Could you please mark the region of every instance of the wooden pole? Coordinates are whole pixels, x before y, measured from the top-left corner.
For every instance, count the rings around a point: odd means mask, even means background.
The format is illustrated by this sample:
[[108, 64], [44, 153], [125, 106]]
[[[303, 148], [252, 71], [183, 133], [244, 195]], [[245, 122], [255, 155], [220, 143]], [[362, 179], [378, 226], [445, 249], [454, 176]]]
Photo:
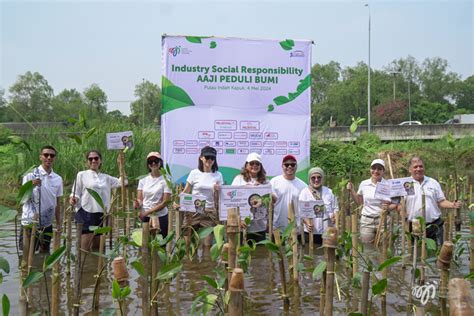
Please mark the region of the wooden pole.
[[[470, 271], [473, 271], [474, 269], [474, 238], [470, 238]], [[470, 224], [470, 232], [471, 236], [474, 236], [474, 224], [472, 221]]]
[[146, 316], [150, 316], [150, 306], [149, 283], [149, 249], [148, 245], [149, 241], [149, 223], [143, 221], [142, 228], [142, 247], [141, 245], [142, 253], [142, 261], [144, 268], [144, 272], [142, 278], [142, 315]]
[[439, 295], [441, 307], [441, 316], [448, 316], [447, 305], [447, 292], [449, 276], [449, 270], [453, 252], [454, 247], [453, 243], [449, 241], [445, 241], [442, 246], [441, 250], [438, 256], [437, 263], [438, 268], [440, 268], [441, 272], [441, 277], [439, 289]]
[[324, 316], [333, 316], [333, 296], [334, 292], [335, 264], [335, 249], [337, 245], [337, 229], [334, 227], [329, 227], [326, 231], [326, 235], [323, 241], [323, 246], [325, 249], [327, 255], [326, 282], [326, 298], [325, 309]]
[[83, 225], [82, 223], [77, 223], [76, 226], [76, 253], [75, 276], [75, 283], [76, 289], [74, 307], [74, 313], [75, 315], [79, 315], [80, 304], [81, 290], [81, 262], [82, 260], [81, 241]]
[[427, 256], [426, 245], [426, 197], [424, 192], [422, 192], [422, 216], [425, 220], [425, 225], [423, 225], [422, 230], [423, 237], [421, 243], [421, 253], [420, 272], [420, 281], [421, 285], [425, 285], [425, 261]]
[[309, 252], [310, 256], [312, 256], [314, 251], [314, 236], [313, 232], [310, 232], [308, 233], [309, 237]]
[[[273, 232], [273, 203], [274, 202], [270, 201], [268, 211], [268, 224], [269, 236], [269, 240], [272, 240]], [[271, 253], [270, 254], [271, 256]]]
[[294, 222], [295, 224], [291, 232], [292, 254], [292, 271], [293, 281], [298, 282], [298, 272], [297, 268], [298, 262], [298, 251], [297, 230], [297, 225], [294, 209], [293, 201], [292, 200], [288, 206], [288, 217], [290, 222]]
[[273, 231], [275, 242], [279, 249], [279, 266], [281, 283], [282, 291], [282, 296], [284, 303], [285, 310], [289, 305], [289, 298], [287, 292], [286, 275], [284, 259], [285, 257], [283, 248], [281, 242], [280, 233], [281, 232], [277, 229]]
[[361, 298], [360, 311], [363, 315], [367, 315], [368, 309], [368, 296], [370, 284], [370, 273], [369, 271], [365, 271], [363, 272], [362, 281], [362, 289]]
[[401, 244], [402, 264], [402, 268], [405, 269], [406, 267], [406, 260], [408, 258], [403, 255], [407, 254], [411, 254], [411, 253], [410, 249], [407, 249], [407, 241], [406, 234], [408, 231], [408, 226], [406, 222], [406, 215], [405, 200], [402, 196], [401, 203], [401, 208], [400, 212], [401, 222]]
[[305, 241], [304, 226], [304, 220], [302, 219], [300, 219], [300, 233], [302, 249], [304, 250], [305, 245]]
[[71, 274], [71, 260], [72, 238], [72, 223], [75, 212], [74, 213], [74, 208], [73, 206], [69, 206], [66, 211], [66, 216], [65, 214], [66, 222], [66, 250], [65, 254], [66, 258], [66, 273], [69, 278]]
[[[153, 316], [157, 316], [158, 314], [158, 300], [157, 296], [158, 288], [158, 280], [156, 279], [158, 272], [158, 255], [157, 250], [155, 247], [151, 247], [151, 258], [152, 262], [151, 267], [151, 296], [150, 294], [151, 300], [151, 313], [149, 313]], [[155, 230], [155, 234], [152, 235], [151, 234], [152, 240], [156, 235], [157, 234], [159, 234], [159, 230]], [[170, 214], [168, 218], [172, 217], [170, 216]]]
[[227, 211], [228, 216], [227, 217], [227, 222], [226, 231], [228, 239], [229, 246], [228, 255], [228, 279], [231, 280], [232, 275], [232, 271], [236, 268], [237, 254], [237, 249], [238, 245], [237, 238], [239, 237], [240, 229], [240, 223], [239, 212], [238, 208], [229, 208]]
[[103, 256], [105, 251], [106, 235], [101, 233], [100, 237], [99, 248], [99, 253], [100, 255], [98, 259], [97, 276], [96, 287], [97, 291], [96, 291], [93, 303], [93, 310], [98, 310], [99, 308], [100, 296], [100, 290], [101, 276], [104, 266], [104, 260]]
[[[52, 271], [51, 277], [52, 281], [52, 287], [51, 294], [52, 292], [51, 309], [51, 316], [55, 316], [59, 315], [60, 292], [59, 293], [60, 285], [60, 267], [59, 261], [54, 264]], [[56, 229], [53, 234], [53, 252], [60, 248], [60, 239], [61, 235], [60, 232]]]
[[239, 268], [232, 269], [233, 270], [229, 285], [230, 296], [229, 303], [229, 316], [243, 316], [244, 304], [243, 296], [244, 286], [244, 277], [243, 270]]
[[461, 278], [454, 278], [449, 281], [449, 296], [450, 316], [469, 316], [474, 315], [474, 299], [471, 290], [471, 285], [469, 281]]
[[[383, 210], [382, 212], [386, 214], [383, 218], [383, 231], [380, 236], [383, 236], [382, 245], [383, 249], [382, 250], [382, 262], [384, 262], [387, 260], [387, 256], [388, 242], [386, 234], [387, 234], [387, 210]], [[386, 314], [386, 291], [384, 291], [381, 295], [381, 305], [382, 315], [385, 316]], [[382, 270], [382, 277], [388, 280], [388, 268], [386, 268]]]
[[355, 209], [352, 213], [351, 218], [351, 222], [352, 250], [352, 255], [351, 253], [352, 259], [352, 276], [353, 278], [358, 271], [358, 259], [357, 255], [358, 241], [357, 235], [358, 229], [358, 214], [356, 210]]
[[[320, 315], [324, 315], [325, 310], [326, 298], [326, 284], [327, 274], [326, 270], [325, 270], [322, 275], [320, 289], [320, 307], [319, 312], [320, 310]], [[327, 253], [328, 252], [324, 251], [324, 255], [327, 263]]]
[[23, 226], [23, 244], [22, 259], [21, 264], [22, 272], [24, 279], [28, 275], [29, 265], [29, 257], [30, 241], [31, 237], [30, 234], [31, 230]]

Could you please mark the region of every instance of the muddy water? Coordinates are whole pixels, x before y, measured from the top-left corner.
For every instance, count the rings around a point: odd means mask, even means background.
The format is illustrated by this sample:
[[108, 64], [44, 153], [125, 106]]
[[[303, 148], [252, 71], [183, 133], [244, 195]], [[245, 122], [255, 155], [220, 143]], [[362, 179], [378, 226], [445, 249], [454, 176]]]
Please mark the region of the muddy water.
[[[285, 310], [280, 296], [281, 286], [278, 262], [275, 256], [271, 256], [264, 247], [259, 246], [252, 256], [249, 270], [245, 277], [245, 315], [313, 315], [319, 313], [320, 297], [320, 282], [312, 280], [310, 271], [301, 273], [298, 284], [290, 283], [288, 290], [290, 297], [290, 308]], [[170, 315], [187, 315], [198, 292], [208, 285], [200, 276], [206, 275], [215, 276], [213, 270], [218, 263], [211, 261], [208, 253], [200, 249], [196, 258], [184, 262], [183, 270], [174, 281], [159, 294], [159, 313]], [[0, 295], [7, 294], [10, 300], [12, 308], [11, 315], [22, 315], [38, 313], [45, 314], [48, 307], [44, 279], [32, 286], [32, 294], [27, 308], [19, 301], [20, 287], [17, 250], [15, 244], [14, 223], [0, 226], [0, 235], [7, 231], [9, 236], [0, 238], [0, 255], [9, 261], [11, 270], [4, 278], [1, 288]], [[411, 273], [410, 268], [402, 269], [399, 263], [389, 271], [389, 284], [387, 294], [387, 315], [406, 315], [409, 296], [409, 288]], [[336, 276], [340, 291], [336, 291], [334, 302], [334, 314], [341, 315], [357, 310], [360, 290], [352, 288], [348, 270], [340, 259], [336, 266]], [[97, 256], [89, 255], [86, 260], [82, 281], [83, 289], [82, 294], [81, 315], [100, 315], [91, 312], [95, 278], [97, 271]], [[71, 315], [73, 307], [74, 265], [69, 277], [66, 272], [66, 262], [64, 257], [61, 262], [60, 315]], [[132, 292], [126, 304], [126, 315], [141, 315], [141, 285], [138, 274], [130, 268], [130, 285]], [[100, 310], [117, 307], [111, 296], [112, 271], [109, 264], [100, 288]], [[453, 265], [450, 277], [463, 276], [469, 274], [468, 247], [465, 239], [466, 249], [459, 262], [459, 267]], [[323, 259], [323, 249], [315, 249], [313, 262], [305, 260], [304, 265], [309, 268], [314, 266]], [[440, 311], [437, 298], [428, 302], [425, 309], [433, 315], [439, 315]], [[373, 298], [371, 315], [381, 315], [380, 298]], [[376, 262], [381, 256], [377, 250], [366, 248], [364, 252]], [[434, 271], [427, 270], [427, 281], [439, 281], [438, 269]], [[138, 250], [129, 247], [129, 263], [139, 256]], [[36, 255], [34, 263], [37, 270], [41, 269], [44, 256]], [[300, 248], [300, 253], [309, 254], [308, 245], [304, 249]], [[462, 232], [465, 236], [470, 235], [466, 227]], [[48, 287], [52, 280], [48, 277]], [[414, 304], [421, 305], [416, 299]], [[287, 279], [291, 278], [287, 272]]]

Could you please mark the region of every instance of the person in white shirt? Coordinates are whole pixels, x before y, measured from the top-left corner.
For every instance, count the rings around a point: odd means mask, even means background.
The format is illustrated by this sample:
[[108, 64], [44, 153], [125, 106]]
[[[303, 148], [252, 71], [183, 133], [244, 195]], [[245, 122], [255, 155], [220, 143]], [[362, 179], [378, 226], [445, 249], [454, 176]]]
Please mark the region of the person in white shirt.
[[301, 201], [323, 201], [324, 205], [318, 207], [314, 218], [303, 218], [305, 234], [305, 240], [309, 241], [309, 233], [314, 233], [314, 243], [322, 244], [322, 235], [327, 228], [335, 224], [335, 216], [339, 209], [336, 196], [333, 194], [331, 189], [323, 185], [325, 174], [322, 168], [318, 167], [310, 168], [308, 175], [309, 181], [309, 185], [300, 192], [299, 199]]
[[137, 192], [137, 197], [135, 203], [135, 208], [142, 207], [139, 216], [143, 222], [150, 222], [150, 216], [157, 216], [159, 221], [161, 236], [166, 237], [168, 233], [168, 210], [167, 205], [171, 199], [171, 190], [168, 186], [164, 178], [161, 174], [160, 169], [163, 165], [163, 161], [159, 152], [150, 152], [147, 156], [147, 166], [149, 173], [147, 176], [139, 180]]
[[397, 204], [387, 201], [375, 198], [375, 191], [378, 182], [386, 181], [383, 177], [385, 170], [385, 162], [381, 159], [376, 159], [371, 162], [370, 169], [371, 179], [363, 180], [360, 184], [357, 193], [354, 190], [353, 184], [350, 181], [347, 185], [347, 188], [350, 192], [352, 197], [358, 205], [363, 205], [360, 222], [360, 238], [363, 243], [370, 243], [374, 242], [380, 220], [382, 209], [387, 209], [391, 210], [396, 209]]
[[[36, 235], [35, 250], [40, 246], [40, 252], [47, 253], [50, 249], [50, 244], [52, 231], [53, 215], [55, 218], [57, 230], [61, 231], [60, 212], [60, 198], [63, 194], [63, 181], [61, 177], [53, 171], [52, 167], [58, 151], [53, 147], [48, 145], [41, 148], [41, 152], [39, 156], [41, 164], [23, 177], [23, 184], [31, 180], [34, 188], [30, 198], [22, 207], [22, 213], [21, 222], [22, 226], [26, 226], [36, 221], [38, 230]], [[20, 234], [20, 247], [22, 250], [23, 242], [23, 234]]]
[[[282, 161], [282, 168], [283, 174], [275, 177], [270, 180], [270, 184], [272, 185], [272, 191], [274, 203], [273, 214], [273, 226], [277, 229], [284, 230], [288, 224], [288, 208], [290, 203], [293, 202], [295, 213], [297, 213], [297, 209], [299, 194], [307, 185], [303, 181], [296, 177], [297, 165], [297, 159], [292, 155], [286, 155]], [[295, 218], [296, 220], [299, 214], [295, 214]]]
[[414, 183], [414, 193], [406, 196], [406, 206], [408, 217], [410, 224], [413, 219], [422, 215], [422, 196], [425, 195], [425, 217], [427, 238], [435, 240], [439, 247], [443, 242], [443, 221], [440, 216], [441, 216], [440, 208], [456, 209], [461, 207], [462, 203], [459, 201], [452, 202], [446, 199], [440, 185], [436, 180], [425, 175], [424, 162], [420, 157], [414, 156], [409, 161], [408, 168]]
[[[86, 155], [87, 162], [89, 169], [78, 173], [75, 180], [70, 197], [70, 204], [76, 207], [76, 212], [75, 218], [77, 223], [83, 223], [81, 239], [81, 249], [90, 250], [91, 248], [98, 249], [99, 243], [99, 236], [94, 236], [93, 232], [88, 228], [91, 226], [103, 226], [104, 213], [109, 211], [110, 207], [111, 193], [111, 188], [117, 188], [121, 186], [121, 178], [117, 178], [100, 172], [100, 168], [102, 163], [102, 157], [99, 151], [95, 150], [90, 150]], [[88, 191], [87, 189], [91, 189], [98, 193], [101, 198], [104, 205], [104, 210]], [[118, 162], [123, 164], [123, 156], [118, 154]], [[127, 184], [127, 180], [124, 174], [124, 183]]]
[[[196, 195], [201, 195], [206, 196], [204, 213], [186, 213], [184, 218], [183, 227], [185, 230], [185, 236], [187, 244], [189, 245], [191, 232], [190, 226], [197, 230], [202, 227], [211, 227], [216, 226], [219, 222], [218, 214], [214, 196], [220, 185], [224, 182], [222, 174], [218, 170], [218, 166], [216, 157], [217, 152], [213, 147], [205, 146], [201, 151], [201, 153], [198, 159], [198, 168], [192, 170], [188, 176], [185, 187], [183, 191], [185, 193]], [[205, 238], [204, 243], [205, 246], [210, 246], [212, 241], [212, 234]]]
[[[241, 170], [241, 173], [234, 178], [232, 185], [242, 185], [255, 186], [267, 184], [269, 183], [266, 177], [266, 172], [262, 163], [261, 156], [256, 153], [250, 153], [247, 157], [244, 165]], [[268, 219], [267, 218], [268, 210], [262, 205], [255, 210], [255, 218], [251, 221], [249, 226], [247, 229], [247, 240], [253, 240], [256, 242], [264, 241], [267, 228]]]

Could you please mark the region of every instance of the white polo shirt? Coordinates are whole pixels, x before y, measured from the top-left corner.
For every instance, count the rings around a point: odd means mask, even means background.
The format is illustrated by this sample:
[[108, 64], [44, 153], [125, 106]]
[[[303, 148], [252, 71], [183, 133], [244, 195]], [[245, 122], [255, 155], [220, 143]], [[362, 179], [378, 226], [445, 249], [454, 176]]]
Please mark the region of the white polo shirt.
[[[363, 196], [363, 206], [361, 214], [372, 217], [376, 217], [381, 215], [382, 207], [383, 200], [375, 198], [376, 183], [375, 185], [370, 178], [366, 180], [363, 180], [360, 184], [358, 189], [357, 194]], [[385, 182], [386, 180], [382, 178], [381, 182]]]
[[[93, 213], [102, 213], [109, 210], [110, 206], [111, 192], [111, 188], [117, 188], [121, 186], [121, 179], [99, 172], [94, 171], [89, 169], [90, 170], [80, 171], [77, 175], [76, 180], [73, 186], [73, 190], [71, 196], [74, 194], [78, 201], [76, 205], [76, 212], [82, 207], [86, 212]], [[91, 189], [97, 192], [101, 198], [106, 209], [105, 211], [88, 192], [87, 188]], [[126, 180], [124, 184], [128, 184]]]
[[[167, 185], [165, 179], [162, 177], [164, 176], [156, 177], [149, 175], [139, 180], [138, 186], [138, 190], [141, 190], [143, 194], [143, 210], [147, 211], [153, 208], [158, 204], [161, 203], [162, 198], [164, 193], [172, 193], [171, 189]], [[165, 207], [157, 212], [152, 215], [160, 217], [164, 216], [169, 213], [167, 207]]]
[[[40, 204], [41, 204], [41, 225], [45, 227], [52, 225], [53, 220], [57, 203], [57, 198], [63, 196], [63, 182], [61, 176], [52, 171], [48, 174], [41, 165], [40, 165], [31, 172], [24, 176], [22, 183], [24, 184], [29, 181], [38, 178], [41, 180], [41, 186], [34, 187], [31, 198], [22, 206], [22, 219], [21, 221], [22, 225], [27, 225], [31, 223], [34, 218]], [[40, 202], [40, 197], [41, 195], [41, 203]]]
[[[334, 213], [339, 211], [337, 199], [332, 192], [332, 190], [327, 187], [323, 186], [322, 191], [321, 198], [324, 203], [325, 208], [324, 213], [322, 218], [313, 218], [313, 226], [314, 224], [313, 234], [322, 235], [328, 227], [332, 226], [331, 218], [334, 214]], [[309, 187], [302, 190], [299, 196], [299, 201], [315, 201], [314, 195]], [[305, 232], [308, 232], [306, 227], [304, 227]]]
[[425, 193], [426, 211], [426, 223], [430, 223], [438, 219], [441, 215], [438, 203], [446, 199], [440, 185], [437, 181], [430, 177], [424, 176], [423, 182], [421, 183], [413, 179], [414, 187], [414, 195], [406, 195], [406, 207], [408, 215], [408, 220], [411, 221], [417, 217], [422, 216], [422, 194]]

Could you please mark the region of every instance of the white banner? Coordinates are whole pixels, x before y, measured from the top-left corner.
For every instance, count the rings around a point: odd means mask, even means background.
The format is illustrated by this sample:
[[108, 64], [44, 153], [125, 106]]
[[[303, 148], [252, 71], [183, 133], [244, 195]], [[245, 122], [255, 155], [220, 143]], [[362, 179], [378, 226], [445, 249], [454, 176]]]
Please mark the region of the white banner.
[[182, 183], [192, 169], [196, 168], [201, 147], [209, 145], [217, 149], [217, 161], [226, 183], [230, 183], [244, 164], [246, 156], [253, 151], [262, 155], [263, 164], [268, 176], [275, 176], [281, 173], [281, 159], [289, 153], [298, 158], [298, 169], [297, 176], [306, 181], [310, 158], [310, 131], [311, 41], [284, 40], [280, 41], [206, 37], [164, 36], [162, 44], [163, 49], [164, 75], [162, 79], [162, 152], [165, 162], [169, 164], [175, 181]]
[[219, 218], [222, 222], [227, 220], [227, 209], [239, 207], [240, 215], [241, 218], [249, 217], [257, 220], [266, 218], [268, 210], [266, 205], [271, 201], [271, 185], [247, 186], [241, 186], [223, 185], [220, 190], [219, 207]]
[[322, 200], [303, 201], [299, 200], [299, 217], [304, 219], [305, 218], [322, 218], [324, 217], [325, 209], [324, 201]]
[[204, 213], [205, 208], [206, 204], [206, 197], [202, 195], [195, 195], [183, 193], [181, 193], [180, 196], [180, 206], [179, 210], [185, 212], [200, 213]]

